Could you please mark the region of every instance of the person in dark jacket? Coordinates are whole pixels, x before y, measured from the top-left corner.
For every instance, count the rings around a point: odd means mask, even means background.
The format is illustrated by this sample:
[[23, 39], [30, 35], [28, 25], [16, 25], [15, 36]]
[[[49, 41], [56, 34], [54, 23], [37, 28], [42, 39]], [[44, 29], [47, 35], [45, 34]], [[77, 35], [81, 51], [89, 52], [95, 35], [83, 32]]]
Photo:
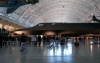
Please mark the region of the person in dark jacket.
[[0, 48], [2, 48], [3, 38], [2, 34], [0, 34]]
[[38, 43], [40, 47], [41, 41], [41, 36], [38, 36]]
[[26, 40], [26, 36], [23, 32], [21, 36], [20, 35], [20, 39], [21, 43], [20, 41], [21, 47], [21, 51], [22, 51], [26, 48], [24, 47]]

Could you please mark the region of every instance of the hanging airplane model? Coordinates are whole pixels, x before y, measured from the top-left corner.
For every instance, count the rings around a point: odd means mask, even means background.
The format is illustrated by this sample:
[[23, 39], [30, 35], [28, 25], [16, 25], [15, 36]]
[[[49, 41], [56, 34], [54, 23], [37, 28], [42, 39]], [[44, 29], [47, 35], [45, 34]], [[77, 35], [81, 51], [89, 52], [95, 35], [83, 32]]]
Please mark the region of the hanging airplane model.
[[98, 20], [97, 17], [94, 15], [93, 14], [92, 20], [89, 21], [93, 21], [100, 22], [99, 18]]

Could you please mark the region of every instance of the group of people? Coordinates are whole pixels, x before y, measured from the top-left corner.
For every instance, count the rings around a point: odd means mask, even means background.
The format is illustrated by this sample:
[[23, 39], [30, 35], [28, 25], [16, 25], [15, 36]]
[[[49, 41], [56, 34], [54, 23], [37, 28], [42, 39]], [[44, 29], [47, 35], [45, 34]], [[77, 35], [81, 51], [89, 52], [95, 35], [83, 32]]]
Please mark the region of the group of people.
[[[0, 48], [2, 48], [4, 44], [7, 48], [7, 41], [15, 41], [16, 42], [16, 38], [16, 37], [9, 36], [8, 38], [6, 35], [6, 37], [2, 34], [0, 34]], [[21, 52], [24, 48], [24, 45], [27, 40], [27, 35], [26, 35], [23, 33], [22, 33], [19, 38], [20, 39], [17, 39], [18, 40], [19, 40], [21, 48]]]

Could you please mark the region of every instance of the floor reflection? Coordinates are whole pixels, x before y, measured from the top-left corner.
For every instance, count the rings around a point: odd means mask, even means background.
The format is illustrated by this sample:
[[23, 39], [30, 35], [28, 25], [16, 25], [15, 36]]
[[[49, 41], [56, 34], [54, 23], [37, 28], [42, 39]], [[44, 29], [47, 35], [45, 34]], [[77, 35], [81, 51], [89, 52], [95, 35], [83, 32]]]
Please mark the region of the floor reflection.
[[51, 56], [72, 56], [72, 43], [68, 43], [65, 45], [57, 45], [57, 47], [54, 47], [48, 50], [48, 55]]
[[90, 55], [93, 56], [93, 45], [90, 45]]
[[0, 49], [0, 59], [1, 63], [34, 63], [32, 62], [38, 63], [42, 63], [40, 62], [45, 63], [81, 63], [79, 62], [84, 63], [88, 63], [86, 62], [91, 63], [96, 63], [94, 62], [99, 63], [100, 61], [100, 44], [90, 44], [91, 40], [90, 39], [90, 43], [88, 40], [88, 45], [86, 42], [85, 44], [80, 42], [80, 43], [79, 47], [75, 47], [73, 43], [74, 42], [69, 41], [63, 45], [57, 44], [56, 44], [51, 48], [46, 47], [48, 46], [48, 44], [44, 44], [41, 46], [30, 46], [30, 45], [25, 48], [25, 51], [22, 52], [21, 53], [20, 48], [19, 46], [9, 47]]
[[100, 47], [100, 46], [98, 43], [97, 47], [98, 45], [98, 51]]

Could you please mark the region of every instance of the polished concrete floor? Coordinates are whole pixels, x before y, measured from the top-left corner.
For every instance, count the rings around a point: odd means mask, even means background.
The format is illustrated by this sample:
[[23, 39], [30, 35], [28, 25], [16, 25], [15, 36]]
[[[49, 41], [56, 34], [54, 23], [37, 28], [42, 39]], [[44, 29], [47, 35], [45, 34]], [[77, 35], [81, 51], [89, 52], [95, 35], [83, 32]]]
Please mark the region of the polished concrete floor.
[[84, 44], [80, 43], [79, 47], [75, 47], [73, 43], [69, 40], [68, 43], [64, 44], [66, 45], [55, 44], [54, 47], [50, 48], [48, 48], [48, 45], [37, 46], [29, 45], [25, 47], [27, 48], [23, 51], [20, 51], [20, 47], [18, 46], [11, 46], [0, 48], [0, 63], [100, 63], [100, 44], [91, 44], [93, 45], [89, 44]]

